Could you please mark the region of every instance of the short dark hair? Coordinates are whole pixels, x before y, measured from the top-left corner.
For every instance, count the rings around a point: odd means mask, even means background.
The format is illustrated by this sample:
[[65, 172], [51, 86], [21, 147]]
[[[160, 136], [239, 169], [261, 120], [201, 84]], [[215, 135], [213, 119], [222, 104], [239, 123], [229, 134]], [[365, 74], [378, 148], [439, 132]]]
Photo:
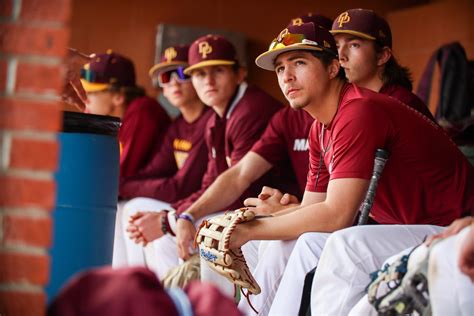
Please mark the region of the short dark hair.
[[134, 99], [145, 96], [146, 94], [144, 88], [143, 88], [139, 86], [123, 86], [113, 85], [113, 84], [109, 87], [109, 91], [113, 93], [123, 93], [125, 97], [125, 106], [128, 107], [128, 106]]
[[[322, 51], [309, 51], [313, 56], [317, 58], [322, 62], [324, 66], [328, 67], [335, 58], [338, 62], [338, 57], [332, 53], [324, 50]], [[339, 71], [336, 77], [336, 78], [340, 79], [344, 81], [347, 81], [343, 67], [339, 67]]]
[[[413, 83], [412, 76], [410, 70], [406, 67], [400, 65], [393, 54], [392, 55], [385, 65], [382, 75], [383, 86], [397, 85], [402, 86], [412, 92], [413, 87]], [[384, 47], [380, 44], [374, 41], [375, 50], [377, 54], [381, 53]]]

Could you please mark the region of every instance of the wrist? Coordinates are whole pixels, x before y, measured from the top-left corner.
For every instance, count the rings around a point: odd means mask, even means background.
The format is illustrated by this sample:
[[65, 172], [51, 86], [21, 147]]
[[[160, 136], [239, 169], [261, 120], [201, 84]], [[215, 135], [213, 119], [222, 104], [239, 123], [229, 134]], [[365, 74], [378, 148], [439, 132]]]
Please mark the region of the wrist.
[[175, 236], [175, 234], [171, 228], [168, 217], [169, 210], [164, 210], [163, 213], [160, 218], [160, 224], [163, 234], [167, 234], [168, 233], [172, 235], [173, 236]]
[[194, 225], [195, 221], [195, 219], [193, 215], [189, 213], [182, 213], [178, 215], [177, 216], [177, 220], [180, 219], [188, 221]]

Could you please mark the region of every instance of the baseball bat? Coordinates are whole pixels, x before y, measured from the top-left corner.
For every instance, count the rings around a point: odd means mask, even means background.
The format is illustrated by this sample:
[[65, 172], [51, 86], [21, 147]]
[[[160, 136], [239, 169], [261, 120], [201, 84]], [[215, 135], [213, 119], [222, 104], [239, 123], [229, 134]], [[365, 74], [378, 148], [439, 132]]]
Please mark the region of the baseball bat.
[[374, 200], [377, 187], [380, 177], [387, 161], [391, 153], [383, 149], [377, 149], [375, 155], [374, 167], [373, 172], [367, 192], [363, 202], [359, 208], [360, 214], [359, 219], [357, 225], [366, 225], [370, 211], [373, 205]]

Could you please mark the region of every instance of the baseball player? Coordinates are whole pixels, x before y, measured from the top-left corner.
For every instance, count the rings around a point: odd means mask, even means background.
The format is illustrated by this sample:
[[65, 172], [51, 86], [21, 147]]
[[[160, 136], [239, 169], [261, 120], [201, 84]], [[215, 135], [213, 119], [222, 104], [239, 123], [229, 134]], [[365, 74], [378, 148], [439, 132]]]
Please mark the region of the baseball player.
[[120, 177], [132, 176], [149, 161], [155, 148], [159, 147], [163, 139], [166, 130], [170, 124], [171, 120], [165, 110], [153, 99], [145, 95], [143, 88], [137, 86], [135, 80], [135, 71], [133, 62], [129, 59], [110, 50], [105, 53], [95, 54], [90, 62], [84, 65], [81, 71], [81, 83], [87, 94], [86, 108], [88, 113], [94, 114], [115, 116], [122, 119], [122, 124], [119, 133], [120, 155]]
[[[288, 210], [278, 216], [255, 220], [238, 226], [230, 240], [230, 248], [236, 248], [250, 240], [284, 240], [274, 242], [261, 253], [254, 274], [262, 289], [262, 294], [251, 298], [252, 304], [263, 315], [267, 313], [278, 275], [266, 283], [265, 273], [281, 274], [295, 239], [306, 232], [326, 232], [306, 234], [304, 240], [311, 244], [312, 251], [320, 253], [329, 233], [352, 225], [364, 196], [372, 173], [374, 154], [377, 148], [384, 148], [392, 153], [380, 182], [372, 213], [372, 221], [380, 223], [409, 223], [416, 222], [445, 225], [461, 215], [463, 211], [474, 207], [471, 170], [465, 158], [448, 138], [439, 126], [417, 111], [395, 99], [345, 82], [343, 73], [338, 61], [335, 40], [329, 32], [311, 23], [285, 28], [267, 50], [255, 60], [258, 66], [276, 72], [281, 90], [293, 108], [305, 110], [315, 118], [309, 137], [310, 153], [310, 165], [305, 193], [300, 207]], [[285, 302], [298, 302], [301, 294], [287, 291]], [[301, 274], [301, 284], [305, 274], [317, 263], [309, 253], [310, 263], [308, 269]], [[241, 301], [240, 308], [247, 313], [252, 314], [245, 301]], [[277, 309], [273, 314], [290, 315], [296, 313]], [[451, 184], [454, 179], [459, 184], [455, 189]], [[294, 276], [299, 278], [301, 271], [293, 271]], [[450, 197], [449, 203], [443, 195], [447, 193]], [[419, 177], [413, 179], [414, 169]], [[396, 187], [397, 195], [391, 194]], [[424, 183], [433, 183], [428, 188]], [[257, 297], [262, 304], [256, 304]]]
[[[163, 93], [173, 106], [177, 107], [181, 113], [172, 123], [165, 135], [163, 143], [146, 167], [141, 170], [135, 175], [121, 178], [119, 190], [121, 199], [126, 200], [138, 197], [142, 199], [150, 198], [163, 202], [164, 207], [169, 207], [169, 204], [184, 198], [199, 188], [207, 165], [207, 151], [204, 139], [204, 132], [207, 122], [212, 114], [212, 110], [205, 106], [200, 100], [193, 87], [189, 76], [183, 74], [183, 70], [188, 66], [187, 59], [189, 46], [182, 45], [170, 47], [164, 50], [160, 62], [153, 66], [149, 72], [151, 77], [156, 79]], [[133, 239], [124, 238], [125, 232], [129, 225], [129, 216], [123, 214], [122, 201], [118, 208], [114, 246], [113, 267], [143, 263], [142, 247], [134, 242], [135, 240], [141, 242], [145, 239], [150, 239], [150, 231], [147, 226], [141, 224], [149, 219], [159, 223], [162, 213], [143, 211], [135, 215], [129, 232]]]
[[[159, 276], [163, 276], [170, 268], [178, 264], [178, 256], [186, 260], [189, 256], [189, 249], [196, 231], [195, 226], [202, 214], [191, 214], [184, 212], [191, 204], [197, 200], [220, 174], [235, 164], [251, 149], [253, 144], [260, 138], [269, 120], [281, 107], [280, 103], [256, 87], [247, 84], [244, 80], [245, 72], [238, 62], [235, 49], [231, 43], [223, 37], [216, 35], [207, 35], [196, 40], [189, 49], [189, 66], [184, 73], [190, 75], [195, 89], [201, 101], [212, 107], [214, 111], [206, 127], [205, 134], [209, 162], [203, 179], [201, 188], [189, 196], [174, 203], [169, 207], [163, 207], [163, 204], [150, 201], [142, 204], [132, 200], [124, 206], [124, 211], [130, 216], [143, 209], [160, 211], [164, 209], [176, 211], [176, 215], [169, 213], [164, 217], [167, 221], [162, 225], [157, 221], [150, 219], [141, 225], [152, 226], [157, 238], [152, 244], [154, 254], [156, 258], [148, 260], [149, 265]], [[227, 205], [221, 209], [234, 208], [250, 195], [255, 195], [268, 178], [262, 177], [245, 192]], [[164, 232], [171, 232], [164, 236]], [[254, 114], [258, 109], [258, 115]], [[178, 252], [175, 251], [178, 244]]]
[[[396, 98], [433, 121], [435, 120], [428, 109], [418, 97], [411, 92], [412, 85], [408, 69], [403, 67], [398, 64], [391, 50], [392, 44], [391, 30], [387, 21], [371, 10], [361, 9], [351, 9], [340, 14], [334, 21], [331, 32], [334, 35], [339, 55], [339, 61], [348, 81], [362, 87]], [[304, 262], [296, 258], [300, 256], [305, 256], [308, 251], [305, 245], [296, 247], [292, 255], [294, 259], [290, 259], [288, 271], [293, 271], [282, 278], [281, 285], [282, 291], [276, 294], [276, 308], [283, 309], [277, 305], [285, 303], [280, 299], [286, 289], [301, 293], [303, 284], [295, 275], [294, 271], [307, 271]], [[300, 248], [305, 249], [300, 254]], [[260, 204], [266, 204], [263, 200]]]
[[[348, 81], [357, 85], [395, 98], [435, 121], [427, 106], [412, 92], [412, 83], [409, 69], [399, 65], [392, 51], [392, 39], [391, 30], [387, 21], [371, 10], [361, 9], [351, 9], [341, 14], [334, 21], [331, 32], [335, 38], [339, 56], [339, 61]], [[284, 195], [277, 191], [266, 188], [262, 192], [262, 196], [271, 196], [271, 198], [263, 199], [254, 198], [246, 201], [249, 206], [254, 205], [268, 213], [268, 209], [279, 209], [284, 207], [280, 204], [285, 204], [293, 200], [289, 194]], [[299, 22], [298, 18], [291, 21]], [[282, 203], [277, 203], [280, 197]]]

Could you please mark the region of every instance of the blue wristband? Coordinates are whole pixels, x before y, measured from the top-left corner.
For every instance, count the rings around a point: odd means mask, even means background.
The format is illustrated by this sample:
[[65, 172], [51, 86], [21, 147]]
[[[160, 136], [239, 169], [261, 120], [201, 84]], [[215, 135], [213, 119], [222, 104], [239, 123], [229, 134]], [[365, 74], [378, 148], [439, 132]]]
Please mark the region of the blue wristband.
[[180, 214], [179, 214], [177, 218], [180, 219], [186, 220], [192, 223], [193, 225], [194, 223], [194, 218], [191, 214], [187, 213], [182, 213]]

